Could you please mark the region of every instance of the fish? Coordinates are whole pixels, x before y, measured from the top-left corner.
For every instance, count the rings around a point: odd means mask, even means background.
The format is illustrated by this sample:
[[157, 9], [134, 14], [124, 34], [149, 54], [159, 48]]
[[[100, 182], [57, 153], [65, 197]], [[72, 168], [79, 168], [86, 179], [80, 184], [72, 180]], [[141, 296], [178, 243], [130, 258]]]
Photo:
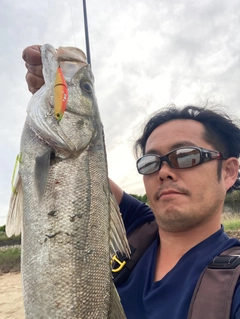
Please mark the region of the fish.
[[[25, 319], [95, 319], [121, 319], [126, 318], [119, 296], [112, 280], [110, 260], [117, 250], [129, 256], [130, 250], [119, 208], [111, 192], [108, 179], [107, 160], [103, 129], [94, 88], [94, 77], [85, 55], [80, 49], [72, 47], [60, 47], [56, 50], [49, 44], [44, 44], [41, 49], [45, 85], [33, 95], [28, 105], [26, 119], [21, 136], [19, 169], [12, 192], [6, 226], [6, 232], [8, 236], [21, 232], [22, 240], [21, 265]], [[56, 73], [59, 66], [66, 82], [68, 97], [66, 107], [60, 120], [55, 116], [54, 99], [54, 88], [56, 81]]]

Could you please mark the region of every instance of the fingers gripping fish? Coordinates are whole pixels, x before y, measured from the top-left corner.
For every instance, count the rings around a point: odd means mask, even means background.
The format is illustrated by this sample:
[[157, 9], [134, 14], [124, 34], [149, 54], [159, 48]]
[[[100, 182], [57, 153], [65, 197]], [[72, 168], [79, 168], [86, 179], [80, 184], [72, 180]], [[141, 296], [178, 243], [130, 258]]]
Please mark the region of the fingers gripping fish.
[[[90, 68], [82, 51], [78, 49], [60, 47], [57, 51], [49, 44], [42, 46], [42, 56], [45, 85], [33, 96], [28, 105], [27, 116], [21, 139], [21, 159], [18, 178], [11, 199], [7, 223], [7, 234], [12, 235], [16, 229], [22, 228], [22, 272], [25, 319], [42, 319], [89, 318], [104, 319], [109, 318], [121, 319], [125, 317], [117, 292], [112, 282], [110, 266], [110, 258], [117, 249], [128, 255], [129, 249], [122, 220], [110, 193], [103, 131], [94, 91], [94, 79]], [[59, 64], [68, 90], [68, 99], [65, 110], [61, 115], [61, 121], [56, 116], [56, 106], [54, 110], [54, 86], [56, 82], [56, 74]]]

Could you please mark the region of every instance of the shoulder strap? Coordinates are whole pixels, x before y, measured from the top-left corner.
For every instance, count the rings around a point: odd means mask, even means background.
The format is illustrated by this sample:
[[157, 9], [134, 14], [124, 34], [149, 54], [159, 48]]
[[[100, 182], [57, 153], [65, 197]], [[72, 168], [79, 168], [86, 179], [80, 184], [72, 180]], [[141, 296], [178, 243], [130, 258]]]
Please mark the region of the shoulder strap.
[[188, 315], [188, 319], [226, 319], [230, 318], [231, 306], [234, 290], [240, 275], [240, 246], [235, 246], [221, 253], [221, 255], [214, 258], [210, 264], [206, 268], [199, 279], [194, 292], [190, 306]]
[[113, 280], [116, 285], [122, 284], [126, 281], [130, 274], [133, 269], [141, 257], [150, 245], [152, 244], [156, 237], [158, 232], [158, 227], [156, 222], [152, 221], [144, 224], [139, 227], [135, 230], [128, 236], [128, 240], [131, 250], [131, 255], [130, 259], [127, 259], [126, 256], [118, 252], [116, 254], [112, 259], [112, 270]]

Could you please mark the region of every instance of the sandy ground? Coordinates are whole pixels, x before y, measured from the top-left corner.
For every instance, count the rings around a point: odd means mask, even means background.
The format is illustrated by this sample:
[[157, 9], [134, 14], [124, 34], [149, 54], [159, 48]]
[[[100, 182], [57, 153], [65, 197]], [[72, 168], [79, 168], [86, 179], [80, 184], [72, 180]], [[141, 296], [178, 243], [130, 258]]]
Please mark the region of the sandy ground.
[[5, 274], [0, 276], [0, 318], [3, 319], [24, 319], [23, 302], [22, 298], [21, 277], [20, 273], [8, 273], [10, 274]]
[[[9, 274], [0, 275], [0, 319], [24, 319], [24, 315], [22, 295], [21, 282], [21, 273], [7, 273]], [[229, 237], [237, 237], [240, 241], [240, 230], [228, 232]]]

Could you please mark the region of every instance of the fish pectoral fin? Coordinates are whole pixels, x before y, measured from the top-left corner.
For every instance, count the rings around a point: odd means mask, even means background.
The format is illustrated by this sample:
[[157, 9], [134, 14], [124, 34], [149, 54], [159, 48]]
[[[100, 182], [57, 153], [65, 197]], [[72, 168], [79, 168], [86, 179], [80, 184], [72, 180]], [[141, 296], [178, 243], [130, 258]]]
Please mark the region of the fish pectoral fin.
[[113, 194], [111, 192], [110, 197], [110, 258], [118, 251], [130, 258], [130, 249], [126, 235], [126, 233], [119, 207]]
[[16, 235], [16, 236], [20, 234], [22, 230], [23, 207], [23, 193], [21, 176], [18, 174], [11, 196], [10, 201], [6, 224], [6, 235], [9, 237]]
[[110, 298], [110, 302], [108, 315], [108, 319], [125, 319], [126, 317], [123, 308], [121, 304], [120, 298], [116, 289], [116, 288], [112, 281], [111, 283]]
[[47, 182], [50, 166], [51, 153], [51, 149], [49, 149], [46, 153], [41, 156], [36, 157], [35, 168], [35, 174], [34, 178], [36, 190], [39, 202], [40, 201], [41, 201], [45, 192]]

